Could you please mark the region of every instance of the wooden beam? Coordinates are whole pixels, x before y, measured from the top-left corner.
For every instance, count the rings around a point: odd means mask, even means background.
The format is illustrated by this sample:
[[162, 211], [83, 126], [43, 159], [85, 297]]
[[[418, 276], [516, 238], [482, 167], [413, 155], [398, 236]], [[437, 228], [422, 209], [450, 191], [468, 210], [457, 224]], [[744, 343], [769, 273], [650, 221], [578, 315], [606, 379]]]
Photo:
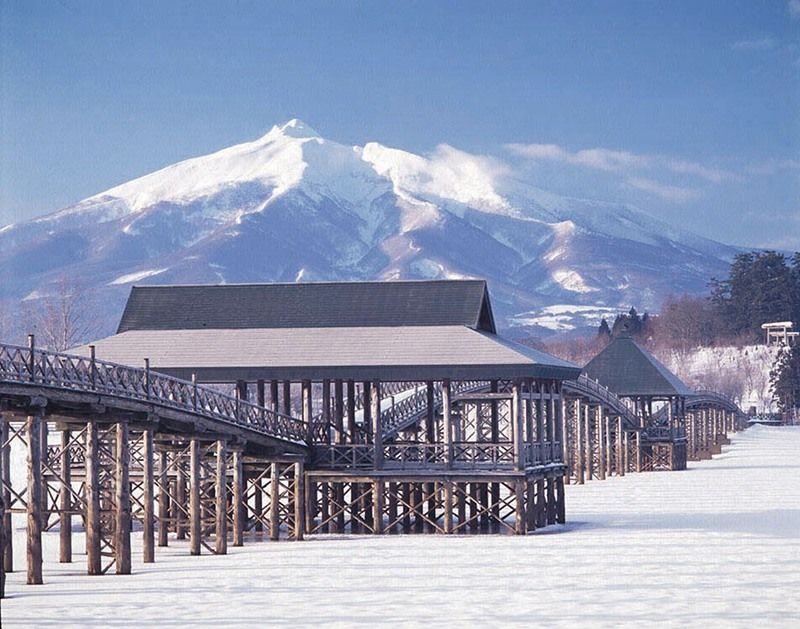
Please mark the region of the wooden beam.
[[143, 459], [143, 563], [151, 563], [155, 562], [155, 547], [154, 484], [154, 463], [153, 430], [145, 430], [142, 437], [143, 443], [142, 453]]
[[190, 442], [190, 471], [189, 490], [190, 550], [190, 555], [200, 555], [201, 551], [201, 538], [202, 532], [200, 494], [200, 446], [198, 438], [192, 438]]
[[279, 386], [278, 381], [274, 379], [270, 381], [270, 407], [272, 411], [277, 413], [279, 408]]
[[[237, 448], [232, 451], [232, 490], [233, 494], [232, 498], [233, 508], [233, 546], [238, 547], [243, 545], [244, 519], [243, 490], [244, 484], [242, 458], [242, 453], [241, 449]], [[261, 517], [261, 512], [256, 516]]]
[[166, 547], [168, 544], [169, 516], [169, 494], [167, 490], [170, 481], [168, 476], [167, 463], [168, 453], [164, 450], [159, 451], [159, 484], [158, 507], [158, 547]]
[[98, 428], [96, 420], [92, 419], [87, 424], [86, 432], [85, 479], [85, 505], [87, 568], [88, 575], [102, 575], [101, 536], [100, 499], [99, 468], [100, 463], [99, 458]]
[[28, 458], [27, 526], [27, 584], [42, 584], [42, 494], [42, 417], [39, 413], [27, 416]]
[[513, 447], [514, 463], [515, 470], [522, 470], [525, 466], [523, 459], [523, 427], [521, 386], [519, 381], [515, 380], [512, 385], [511, 418]]
[[70, 449], [71, 433], [69, 429], [63, 429], [60, 434], [60, 444], [61, 450], [60, 461], [61, 481], [59, 493], [59, 508], [60, 512], [59, 523], [59, 563], [72, 563], [72, 517], [70, 512], [72, 508], [71, 479], [71, 460]]
[[117, 422], [116, 429], [115, 457], [116, 461], [115, 488], [116, 506], [115, 515], [115, 545], [116, 573], [122, 575], [131, 574], [131, 509], [129, 471], [130, 456], [128, 422]]
[[280, 525], [279, 518], [280, 484], [280, 476], [279, 463], [273, 462], [271, 464], [270, 491], [270, 509], [269, 514], [270, 532], [270, 539], [276, 541], [279, 539]]
[[215, 554], [220, 555], [227, 554], [227, 457], [226, 444], [224, 440], [218, 440], [216, 444], [215, 514]]
[[305, 522], [304, 513], [305, 500], [304, 491], [305, 482], [302, 462], [297, 462], [293, 464], [294, 468], [294, 489], [295, 493], [294, 500], [294, 538], [297, 542], [303, 540], [304, 534], [304, 526]]
[[384, 530], [383, 523], [384, 493], [384, 482], [377, 478], [373, 483], [373, 528], [375, 534], [383, 534]]
[[[453, 462], [453, 445], [452, 441], [453, 435], [451, 401], [451, 383], [449, 379], [442, 380], [442, 400], [443, 432], [444, 444], [446, 455], [446, 467], [451, 469]], [[446, 488], [452, 495], [452, 489], [447, 483]]]
[[374, 466], [376, 470], [383, 468], [383, 442], [381, 420], [381, 403], [380, 382], [376, 380], [371, 383], [370, 399], [372, 426], [374, 453]]
[[0, 414], [0, 496], [7, 508], [0, 518], [0, 529], [4, 530], [6, 539], [5, 545], [0, 553], [0, 561], [3, 565], [3, 570], [5, 574], [13, 572], [13, 546], [11, 502], [11, 493], [10, 489], [11, 481], [10, 464], [9, 425], [8, 419]]

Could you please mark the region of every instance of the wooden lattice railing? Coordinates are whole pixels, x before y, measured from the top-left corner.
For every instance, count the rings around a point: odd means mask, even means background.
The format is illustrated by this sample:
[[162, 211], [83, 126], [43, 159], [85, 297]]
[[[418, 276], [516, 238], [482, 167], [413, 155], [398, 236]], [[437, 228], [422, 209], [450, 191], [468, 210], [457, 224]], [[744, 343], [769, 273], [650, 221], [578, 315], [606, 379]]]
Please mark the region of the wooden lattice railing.
[[74, 391], [95, 392], [126, 399], [144, 400], [154, 404], [202, 416], [208, 419], [233, 425], [263, 435], [299, 444], [305, 444], [306, 427], [303, 421], [198, 385], [153, 371], [148, 368], [140, 369], [86, 357], [0, 343], [0, 382], [22, 383]]
[[613, 393], [606, 387], [597, 381], [590, 378], [585, 374], [581, 374], [576, 380], [563, 381], [562, 386], [562, 390], [568, 394], [577, 394], [585, 397], [593, 401], [602, 403], [607, 408], [621, 417], [629, 429], [635, 429], [639, 424], [639, 418], [633, 410], [626, 405], [624, 401]]

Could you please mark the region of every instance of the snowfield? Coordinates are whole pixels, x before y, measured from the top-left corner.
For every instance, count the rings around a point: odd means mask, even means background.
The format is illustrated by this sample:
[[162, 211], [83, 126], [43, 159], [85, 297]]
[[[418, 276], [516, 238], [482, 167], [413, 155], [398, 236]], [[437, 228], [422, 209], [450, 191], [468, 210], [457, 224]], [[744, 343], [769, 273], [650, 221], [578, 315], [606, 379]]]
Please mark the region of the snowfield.
[[157, 549], [157, 564], [141, 565], [138, 535], [135, 539], [134, 575], [87, 577], [82, 555], [71, 565], [57, 565], [57, 532], [45, 535], [45, 586], [25, 586], [21, 527], [15, 534], [18, 572], [8, 576], [9, 599], [2, 601], [2, 626], [263, 626], [353, 626], [617, 626], [621, 625], [800, 627], [800, 428], [754, 428], [740, 434], [712, 461], [692, 463], [686, 472], [637, 474], [567, 488], [568, 525], [548, 528], [527, 536], [455, 536], [313, 537], [302, 543], [249, 543], [225, 556], [189, 557], [187, 542], [174, 543], [167, 549]]

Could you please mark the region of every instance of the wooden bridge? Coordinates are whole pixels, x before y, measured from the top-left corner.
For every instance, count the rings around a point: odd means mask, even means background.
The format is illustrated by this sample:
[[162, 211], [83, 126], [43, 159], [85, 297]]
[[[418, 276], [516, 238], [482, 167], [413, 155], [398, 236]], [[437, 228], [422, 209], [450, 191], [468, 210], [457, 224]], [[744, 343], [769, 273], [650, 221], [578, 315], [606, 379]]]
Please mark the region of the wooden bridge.
[[[157, 547], [187, 539], [190, 554], [226, 553], [228, 543], [239, 546], [249, 539], [302, 539], [306, 534], [499, 533], [521, 534], [566, 520], [564, 485], [638, 471], [681, 468], [688, 456], [710, 456], [742, 422], [738, 407], [725, 397], [703, 391], [669, 403], [668, 409], [643, 415], [642, 406], [616, 394], [566, 362], [494, 337], [485, 294], [471, 284], [476, 303], [464, 318], [477, 324], [453, 326], [448, 319], [433, 325], [327, 328], [324, 337], [303, 328], [208, 330], [131, 330], [97, 343], [104, 357], [121, 356], [113, 362], [99, 359], [95, 346], [79, 348], [80, 355], [41, 351], [31, 339], [28, 347], [0, 345], [0, 534], [3, 573], [14, 571], [11, 541], [12, 513], [27, 515], [27, 583], [42, 583], [42, 532], [59, 531], [59, 562], [73, 562], [73, 519], [84, 532], [88, 574], [131, 573], [131, 534], [141, 530], [143, 562], [154, 562]], [[202, 378], [235, 386], [235, 396], [222, 393], [218, 384], [198, 384], [198, 377], [184, 365], [169, 366], [170, 356], [190, 353], [205, 343], [213, 348], [196, 358]], [[12, 474], [11, 451], [27, 451], [27, 482]], [[305, 368], [285, 339], [294, 339], [306, 358], [323, 338], [327, 344]], [[235, 350], [252, 345], [263, 366], [231, 360]], [[370, 364], [373, 354], [364, 337], [381, 346], [381, 363]], [[130, 352], [161, 355], [156, 369]], [[352, 318], [353, 299], [340, 310]]]

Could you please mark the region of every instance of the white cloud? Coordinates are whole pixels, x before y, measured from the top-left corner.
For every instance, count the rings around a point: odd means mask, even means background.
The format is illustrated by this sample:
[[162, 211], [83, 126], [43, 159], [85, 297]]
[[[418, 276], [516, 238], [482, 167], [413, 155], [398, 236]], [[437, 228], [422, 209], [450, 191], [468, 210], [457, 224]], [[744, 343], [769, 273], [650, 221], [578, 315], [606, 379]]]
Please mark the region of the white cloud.
[[633, 188], [658, 196], [664, 200], [681, 203], [696, 200], [702, 196], [701, 192], [695, 189], [663, 184], [646, 178], [634, 177], [626, 180], [626, 185]]
[[[731, 45], [732, 50], [751, 51], [773, 50], [779, 46], [778, 40], [771, 36], [765, 36], [757, 38], [740, 40]], [[797, 0], [799, 4], [800, 0]]]
[[679, 174], [695, 176], [713, 183], [719, 183], [736, 178], [733, 174], [727, 171], [684, 160], [661, 155], [636, 154], [628, 151], [603, 148], [585, 149], [573, 152], [554, 144], [507, 144], [505, 148], [514, 154], [537, 161], [544, 160], [559, 162], [609, 172], [621, 172], [630, 173], [634, 171], [653, 170], [668, 171]]

